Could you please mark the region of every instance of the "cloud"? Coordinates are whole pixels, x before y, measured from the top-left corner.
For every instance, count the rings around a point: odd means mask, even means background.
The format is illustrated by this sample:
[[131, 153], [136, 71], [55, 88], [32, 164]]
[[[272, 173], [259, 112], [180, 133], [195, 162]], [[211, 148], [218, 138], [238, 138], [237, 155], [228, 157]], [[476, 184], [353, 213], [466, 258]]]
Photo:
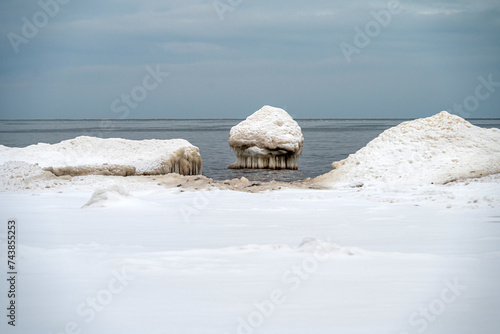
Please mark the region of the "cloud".
[[[166, 84], [149, 96], [141, 106], [143, 117], [176, 117], [176, 110], [187, 108], [184, 117], [218, 117], [222, 115], [246, 116], [249, 111], [274, 101], [288, 106], [309, 117], [373, 117], [373, 108], [379, 117], [411, 117], [433, 113], [465, 97], [474, 86], [477, 76], [492, 73], [500, 78], [500, 42], [499, 4], [493, 0], [467, 1], [401, 1], [405, 11], [392, 17], [390, 23], [347, 63], [339, 46], [342, 42], [354, 45], [355, 28], [364, 29], [367, 23], [374, 20], [372, 12], [386, 9], [388, 1], [284, 1], [243, 0], [234, 10], [225, 13], [224, 21], [220, 21], [211, 1], [202, 0], [146, 1], [91, 0], [84, 2], [70, 1], [36, 36], [20, 46], [20, 53], [14, 53], [7, 37], [8, 32], [21, 33], [22, 17], [30, 19], [41, 7], [35, 2], [4, 1], [0, 5], [0, 35], [5, 36], [0, 42], [0, 97], [4, 117], [32, 117], [29, 108], [38, 108], [37, 117], [52, 117], [62, 110], [70, 118], [109, 118], [109, 103], [122, 91], [130, 90], [140, 78], [146, 65], [161, 64], [171, 75]], [[498, 109], [500, 91], [478, 110], [476, 116], [491, 117]], [[46, 98], [47, 86], [62, 94], [56, 98]], [[23, 96], [32, 96], [29, 102]]]

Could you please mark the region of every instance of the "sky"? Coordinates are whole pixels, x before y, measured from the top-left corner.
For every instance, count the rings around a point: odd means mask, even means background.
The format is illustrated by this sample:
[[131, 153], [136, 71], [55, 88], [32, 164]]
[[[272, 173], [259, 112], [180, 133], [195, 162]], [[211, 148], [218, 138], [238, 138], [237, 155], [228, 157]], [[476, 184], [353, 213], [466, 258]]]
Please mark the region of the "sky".
[[283, 108], [296, 118], [417, 118], [430, 116], [444, 110], [465, 118], [483, 118], [500, 117], [500, 0], [453, 1], [407, 0], [396, 1], [318, 0], [123, 0], [47, 0], [33, 1], [1, 0], [0, 8], [0, 119], [110, 119], [245, 118], [266, 104]]

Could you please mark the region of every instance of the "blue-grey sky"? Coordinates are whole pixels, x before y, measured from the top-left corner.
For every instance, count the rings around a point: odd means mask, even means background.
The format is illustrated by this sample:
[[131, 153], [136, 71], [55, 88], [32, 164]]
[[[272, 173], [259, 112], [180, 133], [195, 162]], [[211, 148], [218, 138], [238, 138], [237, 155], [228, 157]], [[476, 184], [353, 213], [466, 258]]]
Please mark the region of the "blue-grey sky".
[[451, 1], [409, 0], [394, 1], [320, 0], [141, 0], [51, 0], [29, 1], [3, 0], [0, 4], [0, 119], [82, 118], [92, 119], [141, 118], [244, 118], [264, 105], [280, 106], [297, 118], [412, 118], [430, 116], [444, 109], [467, 118], [500, 117], [500, 0]]

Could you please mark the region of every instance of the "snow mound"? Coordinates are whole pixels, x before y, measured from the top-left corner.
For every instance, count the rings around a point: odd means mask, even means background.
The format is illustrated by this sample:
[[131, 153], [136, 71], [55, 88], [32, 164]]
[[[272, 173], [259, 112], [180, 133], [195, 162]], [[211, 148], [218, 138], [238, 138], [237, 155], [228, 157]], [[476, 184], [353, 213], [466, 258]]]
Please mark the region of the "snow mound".
[[344, 248], [336, 244], [314, 238], [304, 238], [302, 242], [298, 247], [298, 251], [304, 253], [312, 253], [316, 254], [320, 253], [329, 254], [342, 254], [351, 256], [352, 255], [356, 255], [357, 253], [355, 250]]
[[133, 198], [126, 190], [123, 186], [117, 185], [113, 186], [99, 189], [94, 192], [88, 202], [82, 206], [82, 208], [91, 207], [104, 207], [113, 206], [113, 204], [121, 203], [128, 200]]
[[[256, 245], [257, 244], [241, 246], [237, 248], [238, 251], [251, 252], [281, 252], [281, 251], [294, 253], [320, 256], [343, 255], [358, 255], [362, 253], [361, 250], [342, 247], [337, 244], [310, 237], [311, 238], [304, 238], [298, 247], [292, 247], [288, 245], [278, 244]], [[234, 249], [232, 248], [228, 250], [234, 251]]]
[[298, 169], [298, 159], [302, 151], [304, 139], [299, 125], [285, 110], [269, 106], [265, 106], [246, 119], [246, 120], [233, 127], [230, 131], [229, 140], [229, 144], [236, 154], [237, 161], [229, 166], [229, 168], [278, 169]]
[[49, 187], [56, 178], [52, 173], [45, 171], [37, 165], [19, 161], [10, 161], [0, 165], [0, 190], [3, 191], [7, 190], [29, 189], [34, 185], [41, 185]]
[[180, 139], [168, 140], [142, 140], [138, 141], [115, 138], [111, 139], [104, 139], [93, 137], [82, 136], [68, 140], [53, 145], [41, 143], [23, 148], [11, 148], [0, 145], [0, 164], [10, 161], [22, 161], [32, 164], [36, 164], [58, 176], [65, 175], [116, 175], [120, 176], [137, 175], [157, 175], [171, 173], [177, 173], [185, 175], [197, 175], [202, 173], [202, 160], [198, 148], [192, 145], [188, 141]]
[[444, 184], [454, 181], [500, 173], [500, 130], [495, 128], [486, 129], [475, 126], [460, 117], [448, 113], [444, 111], [431, 117], [406, 122], [385, 131], [354, 154], [343, 160], [333, 163], [334, 170], [315, 179], [318, 183], [328, 186], [356, 184], [372, 185], [380, 183], [398, 185], [404, 185]]

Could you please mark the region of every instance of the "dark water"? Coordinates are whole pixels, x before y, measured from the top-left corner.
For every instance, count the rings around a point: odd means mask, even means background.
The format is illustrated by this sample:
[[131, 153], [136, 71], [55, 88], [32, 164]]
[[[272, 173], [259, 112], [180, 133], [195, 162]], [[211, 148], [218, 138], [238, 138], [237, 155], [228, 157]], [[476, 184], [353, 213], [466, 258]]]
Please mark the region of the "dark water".
[[[228, 144], [228, 136], [231, 127], [237, 124], [242, 120], [115, 120], [111, 121], [91, 120], [18, 120], [0, 121], [0, 144], [12, 147], [22, 147], [41, 142], [52, 144], [82, 135], [94, 136], [104, 138], [121, 138], [138, 140], [145, 139], [185, 139], [200, 149], [203, 161], [203, 170], [205, 175], [218, 180], [245, 177], [251, 180], [267, 181], [271, 180], [284, 181], [298, 180], [323, 174], [331, 170], [331, 162], [343, 159], [360, 149], [385, 130], [402, 122], [404, 120], [379, 120], [375, 119], [359, 120], [316, 119], [308, 120], [296, 120], [301, 127], [305, 138], [303, 153], [299, 161], [299, 170], [293, 171], [245, 170], [230, 170], [226, 167], [236, 160]], [[482, 120], [469, 120], [475, 125], [488, 128], [495, 127], [500, 129], [500, 119]]]

